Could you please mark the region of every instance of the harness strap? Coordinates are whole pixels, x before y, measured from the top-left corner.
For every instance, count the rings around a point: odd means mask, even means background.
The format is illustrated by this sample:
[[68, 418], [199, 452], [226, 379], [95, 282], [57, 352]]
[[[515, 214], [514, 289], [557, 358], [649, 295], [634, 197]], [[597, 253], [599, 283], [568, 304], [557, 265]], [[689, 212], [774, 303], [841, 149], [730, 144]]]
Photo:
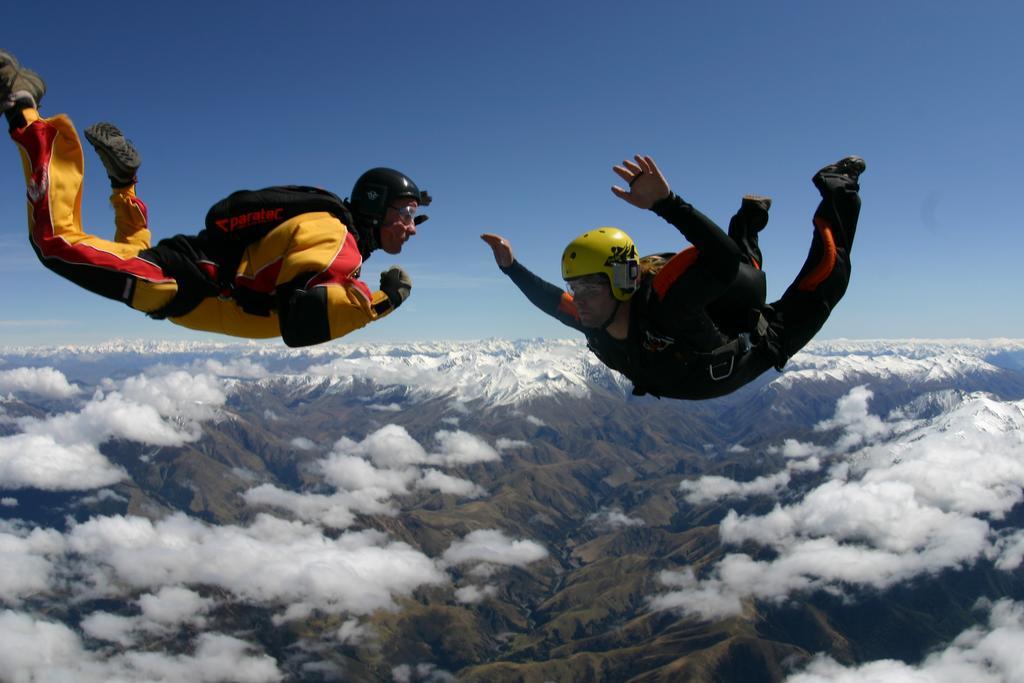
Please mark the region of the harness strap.
[[194, 243], [195, 239], [184, 235], [178, 235], [160, 241], [157, 245], [140, 253], [140, 257], [157, 263], [164, 271], [175, 279], [177, 286], [177, 293], [166, 305], [147, 314], [150, 318], [159, 319], [183, 316], [195, 309], [204, 298], [218, 295], [221, 289], [216, 280], [199, 265], [204, 260], [204, 256]]
[[707, 359], [709, 377], [714, 381], [722, 381], [728, 379], [736, 368], [736, 360], [744, 356], [754, 348], [764, 343], [774, 352], [775, 346], [772, 342], [773, 334], [768, 321], [761, 310], [754, 308], [751, 312], [751, 319], [750, 332], [740, 333], [731, 341], [709, 352], [693, 352], [693, 356], [700, 360]]

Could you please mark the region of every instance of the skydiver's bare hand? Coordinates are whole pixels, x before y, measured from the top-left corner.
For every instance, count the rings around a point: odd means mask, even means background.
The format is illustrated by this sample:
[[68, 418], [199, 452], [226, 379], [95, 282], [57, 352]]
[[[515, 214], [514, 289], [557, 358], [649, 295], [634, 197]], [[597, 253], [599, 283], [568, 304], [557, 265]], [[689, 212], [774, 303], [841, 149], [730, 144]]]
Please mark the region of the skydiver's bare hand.
[[497, 266], [504, 267], [510, 267], [514, 261], [514, 257], [510, 243], [504, 238], [497, 234], [481, 234], [481, 237], [492, 249]]
[[612, 192], [618, 197], [639, 208], [648, 209], [656, 202], [669, 196], [671, 190], [667, 181], [650, 156], [636, 155], [633, 161], [625, 160], [621, 166], [614, 166], [613, 171], [621, 178], [628, 183], [628, 189], [624, 189], [618, 186], [612, 186]]

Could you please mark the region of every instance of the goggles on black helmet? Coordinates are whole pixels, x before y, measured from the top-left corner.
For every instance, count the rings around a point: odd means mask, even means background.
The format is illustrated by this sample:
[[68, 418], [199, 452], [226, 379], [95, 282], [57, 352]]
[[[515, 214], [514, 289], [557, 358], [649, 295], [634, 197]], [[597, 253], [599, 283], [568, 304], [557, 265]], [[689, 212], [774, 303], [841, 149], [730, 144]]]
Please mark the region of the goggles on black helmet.
[[413, 199], [421, 206], [429, 205], [431, 199], [428, 193], [420, 190], [408, 176], [394, 169], [379, 167], [365, 172], [356, 182], [351, 192], [350, 204], [354, 214], [370, 221], [371, 225], [379, 225], [388, 209], [396, 199], [405, 198]]

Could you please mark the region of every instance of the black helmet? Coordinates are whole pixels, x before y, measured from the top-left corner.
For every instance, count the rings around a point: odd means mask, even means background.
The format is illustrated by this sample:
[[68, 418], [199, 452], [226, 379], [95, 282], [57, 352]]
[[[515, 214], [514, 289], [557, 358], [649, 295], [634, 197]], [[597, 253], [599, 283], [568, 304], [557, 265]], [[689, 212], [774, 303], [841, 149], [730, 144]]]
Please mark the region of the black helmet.
[[406, 175], [394, 169], [379, 167], [370, 170], [361, 175], [353, 187], [350, 199], [351, 209], [357, 221], [363, 223], [368, 227], [375, 227], [379, 226], [391, 202], [396, 198], [407, 197], [414, 199], [422, 206], [430, 205], [431, 199], [427, 192], [419, 190], [416, 184]]

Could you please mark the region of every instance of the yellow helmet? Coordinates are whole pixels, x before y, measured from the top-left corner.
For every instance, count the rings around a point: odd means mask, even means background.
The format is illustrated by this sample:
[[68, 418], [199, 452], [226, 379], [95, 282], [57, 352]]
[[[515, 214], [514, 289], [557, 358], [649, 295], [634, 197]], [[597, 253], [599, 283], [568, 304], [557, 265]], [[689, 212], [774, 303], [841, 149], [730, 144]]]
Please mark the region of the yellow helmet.
[[607, 275], [613, 296], [618, 300], [627, 301], [635, 292], [639, 283], [639, 261], [635, 244], [628, 234], [614, 227], [600, 227], [582, 234], [573, 240], [566, 248], [562, 256], [561, 267], [563, 279], [568, 280], [592, 274], [602, 274]]

